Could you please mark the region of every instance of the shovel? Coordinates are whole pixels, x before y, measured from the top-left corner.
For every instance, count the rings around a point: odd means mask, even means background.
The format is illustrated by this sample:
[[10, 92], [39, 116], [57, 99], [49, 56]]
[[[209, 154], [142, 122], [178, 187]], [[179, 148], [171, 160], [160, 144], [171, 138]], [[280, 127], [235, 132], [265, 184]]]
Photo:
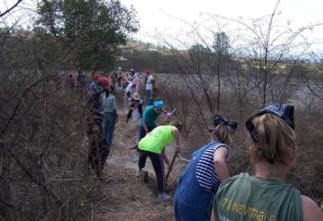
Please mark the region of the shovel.
[[178, 155], [178, 151], [177, 153], [176, 151], [173, 157], [169, 167], [168, 166], [168, 170], [166, 176], [166, 184], [167, 186], [167, 181], [170, 174], [172, 170], [176, 159]]

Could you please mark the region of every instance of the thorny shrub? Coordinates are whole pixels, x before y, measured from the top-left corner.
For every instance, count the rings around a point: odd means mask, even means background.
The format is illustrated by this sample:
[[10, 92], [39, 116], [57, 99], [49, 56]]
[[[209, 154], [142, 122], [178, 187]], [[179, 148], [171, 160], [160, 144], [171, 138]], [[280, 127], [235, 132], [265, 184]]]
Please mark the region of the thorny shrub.
[[4, 220], [74, 220], [88, 215], [98, 195], [100, 184], [88, 168], [87, 157], [88, 148], [85, 134], [86, 130], [86, 110], [80, 101], [79, 94], [65, 87], [63, 81], [53, 78], [54, 74], [45, 75], [38, 70], [12, 68], [8, 71], [4, 69], [0, 72], [0, 128], [1, 132], [0, 155], [0, 217]]
[[[287, 180], [291, 184], [300, 189], [302, 193], [311, 197], [318, 203], [322, 202], [323, 198], [323, 190], [320, 184], [323, 182], [323, 166], [322, 162], [323, 156], [321, 149], [321, 142], [323, 135], [322, 127], [323, 121], [323, 114], [322, 103], [317, 99], [313, 99], [313, 95], [307, 94], [307, 106], [295, 105], [295, 114], [296, 132], [298, 139], [297, 143], [299, 152], [296, 164], [289, 174]], [[184, 134], [182, 151], [185, 157], [190, 158], [190, 153], [206, 144], [209, 140], [207, 129], [212, 127], [212, 115], [207, 109], [207, 105], [202, 93], [195, 103], [190, 97], [190, 94], [182, 80], [181, 76], [168, 74], [162, 75], [157, 76], [158, 90], [162, 90], [161, 97], [170, 106], [176, 108], [175, 117], [184, 123], [184, 128], [189, 128], [189, 130], [184, 130]], [[241, 172], [246, 172], [253, 173], [252, 166], [249, 159], [247, 139], [248, 134], [244, 126], [246, 121], [256, 110], [260, 108], [252, 93], [245, 95], [245, 102], [240, 103], [241, 94], [233, 89], [222, 92], [221, 114], [229, 118], [238, 122], [238, 129], [234, 136], [234, 141], [232, 145], [232, 155], [228, 164], [231, 175], [235, 175]], [[217, 96], [210, 87], [209, 95], [214, 103]], [[287, 103], [294, 95], [290, 94], [284, 99]], [[299, 84], [297, 88], [306, 86]], [[234, 87], [227, 84], [227, 87], [234, 88]], [[286, 90], [294, 90], [291, 87]], [[178, 86], [182, 83], [182, 87]], [[199, 90], [197, 86], [195, 90]], [[195, 91], [196, 95], [199, 92]], [[232, 81], [227, 82], [232, 83]], [[293, 87], [293, 85], [288, 86]]]

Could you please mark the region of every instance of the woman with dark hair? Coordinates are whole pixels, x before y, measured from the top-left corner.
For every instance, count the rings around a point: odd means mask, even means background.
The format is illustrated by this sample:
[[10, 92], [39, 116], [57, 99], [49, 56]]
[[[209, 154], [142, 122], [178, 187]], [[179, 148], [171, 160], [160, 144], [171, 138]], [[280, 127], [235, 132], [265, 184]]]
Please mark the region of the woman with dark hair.
[[301, 194], [300, 191], [285, 182], [288, 173], [295, 162], [297, 154], [297, 149], [295, 141], [294, 122], [294, 107], [290, 105], [278, 104], [268, 106], [254, 115], [245, 123], [250, 135], [250, 143], [249, 147], [250, 159], [254, 166], [254, 175], [251, 176], [246, 173], [242, 173], [227, 180], [221, 185], [213, 201], [213, 207], [211, 220], [233, 220], [242, 221], [264, 220], [273, 221], [277, 220], [292, 221], [323, 221], [323, 215], [319, 208], [312, 199]]
[[214, 195], [218, 187], [222, 181], [229, 177], [229, 172], [226, 163], [229, 157], [231, 149], [229, 146], [233, 140], [231, 136], [237, 127], [237, 123], [229, 121], [225, 118], [217, 114], [214, 119], [215, 128], [211, 130], [211, 141], [207, 144], [192, 154], [192, 159], [184, 172], [181, 176], [175, 195], [175, 213], [177, 221], [202, 220], [209, 220], [210, 216], [210, 206]]

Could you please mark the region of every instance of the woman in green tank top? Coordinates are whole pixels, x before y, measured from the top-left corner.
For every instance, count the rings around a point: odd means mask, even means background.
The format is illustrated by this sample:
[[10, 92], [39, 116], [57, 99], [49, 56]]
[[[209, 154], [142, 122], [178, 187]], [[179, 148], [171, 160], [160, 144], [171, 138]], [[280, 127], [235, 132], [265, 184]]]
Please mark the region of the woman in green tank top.
[[297, 149], [295, 143], [294, 120], [294, 107], [290, 105], [278, 104], [268, 106], [254, 115], [245, 123], [250, 135], [250, 145], [249, 149], [251, 162], [254, 164], [254, 176], [243, 173], [229, 179], [222, 183], [214, 199], [211, 220], [222, 221], [227, 221], [231, 220], [238, 221], [301, 221], [323, 221], [323, 214], [313, 200], [308, 197], [301, 194], [299, 190], [284, 182], [289, 171], [295, 162], [297, 154]]

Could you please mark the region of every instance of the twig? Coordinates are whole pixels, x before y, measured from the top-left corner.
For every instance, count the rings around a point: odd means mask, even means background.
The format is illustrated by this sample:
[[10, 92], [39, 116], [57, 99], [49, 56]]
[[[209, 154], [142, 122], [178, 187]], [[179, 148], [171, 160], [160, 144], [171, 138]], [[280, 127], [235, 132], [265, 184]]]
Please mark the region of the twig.
[[18, 0], [12, 7], [8, 9], [4, 12], [1, 14], [0, 13], [0, 17], [2, 17], [11, 11], [20, 4], [23, 0]]

